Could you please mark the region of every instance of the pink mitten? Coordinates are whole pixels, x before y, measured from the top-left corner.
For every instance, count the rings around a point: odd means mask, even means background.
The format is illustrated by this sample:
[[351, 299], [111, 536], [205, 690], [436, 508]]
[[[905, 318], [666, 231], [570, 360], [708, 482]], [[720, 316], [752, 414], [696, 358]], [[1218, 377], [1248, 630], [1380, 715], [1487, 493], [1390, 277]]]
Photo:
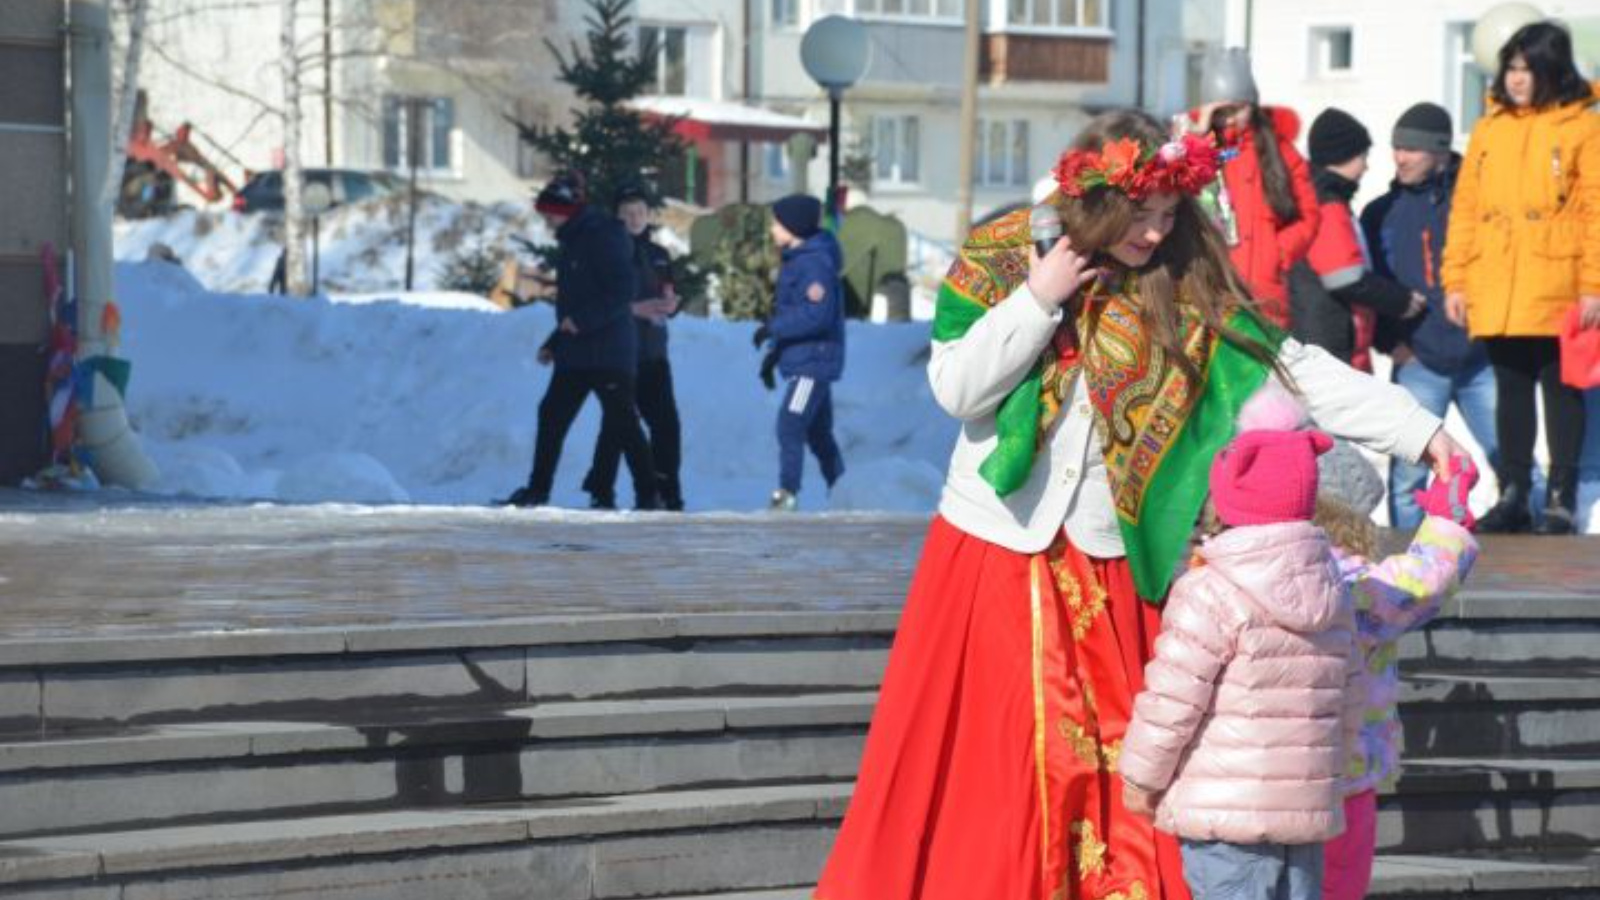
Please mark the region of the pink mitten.
[[1425, 490], [1414, 491], [1414, 496], [1420, 508], [1429, 515], [1447, 518], [1470, 530], [1475, 529], [1476, 519], [1468, 505], [1468, 498], [1471, 490], [1478, 480], [1478, 471], [1471, 459], [1460, 456], [1452, 456], [1449, 465], [1450, 477], [1446, 479], [1435, 478], [1432, 484]]

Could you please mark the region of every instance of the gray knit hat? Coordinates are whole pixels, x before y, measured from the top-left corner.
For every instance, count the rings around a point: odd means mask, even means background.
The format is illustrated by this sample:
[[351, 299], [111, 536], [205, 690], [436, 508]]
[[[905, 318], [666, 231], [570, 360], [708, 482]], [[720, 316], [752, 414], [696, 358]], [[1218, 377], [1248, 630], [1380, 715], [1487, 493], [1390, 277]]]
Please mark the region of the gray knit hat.
[[1373, 465], [1352, 445], [1343, 441], [1336, 441], [1333, 449], [1318, 458], [1319, 493], [1333, 497], [1358, 514], [1369, 517], [1381, 503], [1385, 494], [1384, 482]]
[[1414, 105], [1405, 111], [1396, 122], [1392, 137], [1392, 146], [1397, 149], [1430, 151], [1436, 153], [1449, 153], [1453, 134], [1452, 120], [1449, 112], [1436, 104], [1423, 102]]
[[1238, 102], [1254, 104], [1259, 103], [1259, 93], [1252, 73], [1249, 52], [1242, 48], [1227, 48], [1208, 51], [1202, 61], [1199, 94], [1200, 105], [1216, 102]]

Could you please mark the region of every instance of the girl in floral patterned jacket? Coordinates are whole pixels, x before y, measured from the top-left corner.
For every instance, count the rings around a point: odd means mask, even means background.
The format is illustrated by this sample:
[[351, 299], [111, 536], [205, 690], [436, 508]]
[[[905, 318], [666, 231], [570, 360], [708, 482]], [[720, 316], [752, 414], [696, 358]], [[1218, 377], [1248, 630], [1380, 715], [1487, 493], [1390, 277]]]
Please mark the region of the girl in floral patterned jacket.
[[[1376, 491], [1353, 490], [1324, 474], [1316, 521], [1333, 541], [1343, 578], [1350, 587], [1356, 616], [1356, 639], [1366, 663], [1359, 685], [1365, 707], [1360, 738], [1348, 763], [1344, 787], [1346, 832], [1325, 844], [1323, 900], [1357, 900], [1365, 896], [1370, 883], [1376, 843], [1376, 791], [1392, 786], [1397, 777], [1402, 738], [1398, 716], [1398, 644], [1403, 635], [1427, 624], [1438, 612], [1442, 603], [1459, 589], [1474, 565], [1479, 547], [1468, 529], [1474, 523], [1464, 501], [1477, 474], [1459, 459], [1452, 460], [1453, 477], [1418, 493], [1419, 504], [1428, 515], [1405, 552], [1373, 562], [1377, 534], [1369, 517], [1383, 491], [1376, 474], [1354, 451], [1348, 453], [1376, 486]], [[1373, 498], [1369, 504], [1358, 499], [1363, 494]]]

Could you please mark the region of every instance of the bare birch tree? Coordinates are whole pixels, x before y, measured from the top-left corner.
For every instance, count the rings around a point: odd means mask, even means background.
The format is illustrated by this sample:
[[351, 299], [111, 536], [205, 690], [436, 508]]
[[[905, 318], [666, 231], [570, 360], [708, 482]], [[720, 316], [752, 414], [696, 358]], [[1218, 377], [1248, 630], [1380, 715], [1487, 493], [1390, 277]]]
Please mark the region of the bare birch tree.
[[304, 296], [309, 288], [304, 255], [304, 213], [300, 138], [302, 122], [301, 101], [301, 63], [296, 33], [299, 0], [282, 0], [282, 26], [280, 44], [280, 62], [283, 85], [283, 160], [282, 179], [284, 202], [285, 268], [287, 294], [294, 296]]
[[134, 120], [139, 86], [139, 73], [149, 9], [149, 0], [124, 0], [127, 23], [127, 35], [122, 62], [122, 74], [114, 110], [111, 134], [111, 161], [103, 188], [101, 202], [107, 204], [115, 204], [119, 198], [126, 167], [127, 151]]

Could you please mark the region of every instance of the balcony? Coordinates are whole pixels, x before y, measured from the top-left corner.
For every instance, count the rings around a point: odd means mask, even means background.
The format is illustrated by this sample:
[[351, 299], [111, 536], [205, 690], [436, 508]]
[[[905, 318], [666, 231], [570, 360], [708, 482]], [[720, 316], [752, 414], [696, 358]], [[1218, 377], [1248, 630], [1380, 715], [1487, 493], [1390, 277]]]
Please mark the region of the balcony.
[[982, 37], [980, 69], [982, 79], [991, 85], [1022, 82], [1102, 84], [1109, 81], [1111, 40], [1109, 36], [1012, 33], [987, 33]]

